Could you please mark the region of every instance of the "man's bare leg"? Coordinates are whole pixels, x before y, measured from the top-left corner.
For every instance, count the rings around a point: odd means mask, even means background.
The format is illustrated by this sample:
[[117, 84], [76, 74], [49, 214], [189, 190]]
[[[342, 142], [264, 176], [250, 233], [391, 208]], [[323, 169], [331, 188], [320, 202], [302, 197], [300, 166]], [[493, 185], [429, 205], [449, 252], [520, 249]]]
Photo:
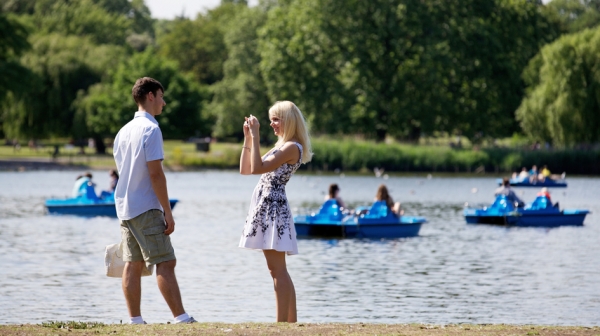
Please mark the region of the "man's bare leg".
[[182, 303], [181, 296], [174, 269], [176, 265], [176, 260], [172, 260], [156, 264], [157, 274], [157, 280], [159, 288], [173, 315], [175, 317], [185, 313]]
[[142, 261], [137, 261], [133, 262], [126, 262], [122, 278], [122, 287], [127, 305], [130, 317], [134, 317], [141, 316], [141, 311], [140, 307], [141, 303], [141, 274], [146, 262]]

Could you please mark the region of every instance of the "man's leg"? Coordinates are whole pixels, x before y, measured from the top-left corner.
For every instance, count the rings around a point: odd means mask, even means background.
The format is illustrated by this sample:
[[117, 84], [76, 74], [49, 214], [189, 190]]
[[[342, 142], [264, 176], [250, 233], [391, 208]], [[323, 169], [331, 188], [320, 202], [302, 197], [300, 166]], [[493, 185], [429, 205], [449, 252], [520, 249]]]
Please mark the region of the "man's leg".
[[145, 265], [144, 261], [136, 261], [132, 262], [127, 262], [124, 269], [122, 279], [122, 286], [130, 317], [136, 317], [141, 316], [140, 303], [141, 305], [141, 275], [143, 268]]
[[169, 260], [171, 261], [162, 262], [156, 265], [157, 280], [159, 288], [173, 315], [175, 317], [185, 313], [183, 306], [180, 292], [175, 273], [176, 260]]

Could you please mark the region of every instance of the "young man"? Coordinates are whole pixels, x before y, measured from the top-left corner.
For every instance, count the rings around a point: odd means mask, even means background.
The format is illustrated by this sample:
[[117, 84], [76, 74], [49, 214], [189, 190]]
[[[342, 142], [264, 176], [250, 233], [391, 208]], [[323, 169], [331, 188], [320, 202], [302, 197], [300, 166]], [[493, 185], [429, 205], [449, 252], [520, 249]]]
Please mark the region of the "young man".
[[140, 312], [141, 292], [141, 274], [144, 267], [155, 264], [158, 284], [160, 290], [175, 318], [175, 323], [192, 323], [196, 321], [184, 311], [175, 272], [176, 259], [169, 235], [174, 231], [175, 225], [170, 206], [162, 163], [164, 157], [162, 134], [155, 117], [161, 114], [163, 108], [166, 104], [163, 98], [164, 88], [157, 80], [147, 77], [137, 80], [131, 92], [138, 106], [134, 119], [125, 125], [118, 133], [114, 141], [113, 153], [120, 177], [115, 190], [115, 200], [117, 213], [121, 223], [123, 259], [126, 263], [122, 278], [122, 285], [130, 316], [130, 324], [145, 324]]

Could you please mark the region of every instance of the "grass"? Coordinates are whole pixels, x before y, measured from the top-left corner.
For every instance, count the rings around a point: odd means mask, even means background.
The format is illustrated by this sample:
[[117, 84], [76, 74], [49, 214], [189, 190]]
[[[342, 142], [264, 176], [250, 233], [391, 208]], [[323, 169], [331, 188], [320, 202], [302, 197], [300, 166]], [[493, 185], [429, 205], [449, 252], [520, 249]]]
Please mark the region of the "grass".
[[[552, 172], [585, 175], [600, 175], [600, 149], [585, 150], [567, 149], [534, 151], [521, 149], [497, 147], [473, 148], [454, 148], [442, 145], [418, 145], [393, 142], [379, 143], [352, 138], [336, 139], [322, 137], [313, 139], [313, 161], [301, 168], [313, 171], [336, 171], [370, 173], [375, 168], [383, 168], [387, 172], [420, 172], [477, 173], [492, 172], [496, 174], [520, 171], [522, 167], [540, 166], [547, 164]], [[209, 168], [224, 169], [236, 169], [239, 164], [239, 157], [242, 145], [234, 143], [210, 143], [210, 152], [205, 153], [196, 151], [195, 144], [174, 140], [166, 140], [164, 144], [165, 156], [164, 166], [171, 170], [188, 170]], [[0, 146], [0, 160], [11, 160], [38, 159], [68, 165], [76, 165], [96, 169], [107, 169], [114, 168], [111, 147], [107, 148], [107, 155], [95, 155], [90, 148], [85, 147], [82, 155], [79, 148], [65, 148], [64, 141], [62, 145], [58, 142], [48, 145], [36, 150], [26, 147], [16, 150], [11, 146]], [[54, 144], [60, 144], [60, 155], [55, 159], [51, 159]], [[263, 147], [260, 152], [266, 152], [269, 148]]]
[[126, 325], [122, 324], [108, 325], [101, 323], [77, 322], [50, 322], [39, 325], [0, 325], [0, 335], [72, 335], [76, 334], [87, 335], [105, 334], [118, 335], [403, 335], [407, 336], [442, 335], [460, 336], [481, 335], [557, 335], [600, 336], [600, 327], [568, 327], [546, 326], [512, 325], [501, 324], [487, 325], [455, 324], [445, 325], [405, 324], [372, 324], [356, 323], [352, 324], [332, 323], [298, 323], [294, 324], [278, 323], [240, 323], [236, 324], [220, 323], [199, 323], [188, 325], [155, 324], [143, 325]]

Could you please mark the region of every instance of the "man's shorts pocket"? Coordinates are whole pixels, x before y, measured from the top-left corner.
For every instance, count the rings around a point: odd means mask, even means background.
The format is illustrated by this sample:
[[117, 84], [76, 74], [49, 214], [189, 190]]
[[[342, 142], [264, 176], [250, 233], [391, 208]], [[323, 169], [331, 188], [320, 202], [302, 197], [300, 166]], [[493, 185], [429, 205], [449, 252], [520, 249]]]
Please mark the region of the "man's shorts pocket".
[[146, 240], [146, 247], [149, 251], [150, 257], [158, 257], [169, 253], [171, 249], [170, 248], [170, 241], [168, 244], [169, 237], [164, 234], [166, 228], [164, 225], [160, 225], [142, 230]]

